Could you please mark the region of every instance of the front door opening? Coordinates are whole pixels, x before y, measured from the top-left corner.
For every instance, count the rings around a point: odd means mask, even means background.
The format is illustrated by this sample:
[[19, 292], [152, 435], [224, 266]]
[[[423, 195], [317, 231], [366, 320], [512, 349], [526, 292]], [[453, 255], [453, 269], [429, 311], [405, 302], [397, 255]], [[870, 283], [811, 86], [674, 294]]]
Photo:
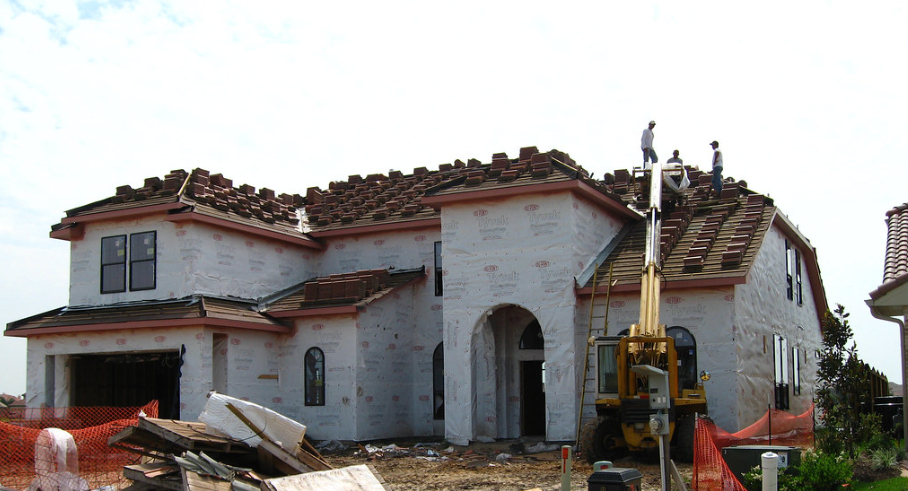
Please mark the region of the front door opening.
[[546, 434], [545, 415], [544, 365], [544, 361], [521, 361], [521, 368], [522, 434], [527, 436], [542, 435]]

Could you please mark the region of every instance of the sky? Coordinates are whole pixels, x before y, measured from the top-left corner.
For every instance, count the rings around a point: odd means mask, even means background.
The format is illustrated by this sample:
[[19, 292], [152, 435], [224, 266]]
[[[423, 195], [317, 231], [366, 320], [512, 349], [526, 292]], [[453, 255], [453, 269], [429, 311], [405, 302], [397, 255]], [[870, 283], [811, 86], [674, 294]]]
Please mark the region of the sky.
[[[119, 185], [141, 186], [145, 178], [200, 167], [239, 182], [293, 194], [356, 174], [382, 173], [475, 158], [487, 163], [497, 151], [515, 157], [523, 146], [565, 151], [595, 176], [641, 164], [640, 135], [649, 120], [656, 120], [654, 148], [664, 160], [677, 148], [685, 162], [709, 169], [712, 139], [722, 143], [724, 173], [769, 196], [815, 246], [829, 305], [844, 304], [850, 316], [860, 357], [900, 383], [898, 325], [872, 318], [864, 302], [882, 280], [886, 238], [885, 211], [905, 202], [908, 96], [903, 58], [908, 49], [908, 12], [903, 1], [846, 2], [604, 1], [313, 2], [0, 0], [0, 317], [4, 324], [68, 304], [69, 243], [47, 236], [67, 210], [111, 196]], [[0, 339], [0, 392], [20, 394], [26, 391], [26, 342], [5, 336]]]

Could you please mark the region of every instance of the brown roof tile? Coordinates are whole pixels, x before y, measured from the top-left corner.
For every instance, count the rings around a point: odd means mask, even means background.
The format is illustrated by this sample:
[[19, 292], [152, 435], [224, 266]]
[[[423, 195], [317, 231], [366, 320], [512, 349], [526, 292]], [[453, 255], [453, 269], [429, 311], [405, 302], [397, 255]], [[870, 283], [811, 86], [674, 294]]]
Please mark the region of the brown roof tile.
[[267, 312], [278, 317], [281, 313], [329, 307], [349, 306], [372, 302], [401, 286], [425, 275], [425, 267], [407, 270], [394, 270], [378, 269], [357, 271], [317, 278], [306, 282], [299, 287], [289, 289], [287, 295], [277, 295], [278, 298], [267, 301]]
[[870, 297], [875, 300], [888, 293], [897, 287], [908, 282], [908, 202], [890, 210], [886, 213], [887, 231], [887, 238], [882, 285], [870, 293]]

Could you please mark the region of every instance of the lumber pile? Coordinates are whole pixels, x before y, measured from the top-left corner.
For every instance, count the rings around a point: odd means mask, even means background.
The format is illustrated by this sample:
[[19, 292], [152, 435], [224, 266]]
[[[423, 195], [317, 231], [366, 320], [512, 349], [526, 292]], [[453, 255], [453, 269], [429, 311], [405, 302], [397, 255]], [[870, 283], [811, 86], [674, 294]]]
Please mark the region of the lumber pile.
[[344, 489], [379, 491], [385, 489], [381, 478], [368, 466], [356, 466], [334, 470], [304, 438], [305, 426], [255, 404], [216, 394], [210, 398], [200, 422], [140, 418], [137, 426], [129, 427], [109, 439], [108, 444], [140, 455], [136, 464], [124, 466], [123, 477], [134, 481], [127, 491], [294, 491]]

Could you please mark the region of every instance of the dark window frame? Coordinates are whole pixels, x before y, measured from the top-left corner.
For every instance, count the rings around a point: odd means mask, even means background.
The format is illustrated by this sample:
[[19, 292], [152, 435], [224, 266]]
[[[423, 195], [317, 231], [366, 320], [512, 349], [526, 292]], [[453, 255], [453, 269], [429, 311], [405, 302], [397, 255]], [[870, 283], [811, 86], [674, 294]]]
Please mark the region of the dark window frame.
[[[101, 237], [101, 247], [100, 256], [101, 260], [100, 273], [100, 294], [120, 293], [125, 292], [127, 288], [126, 276], [127, 254], [127, 234]], [[120, 284], [110, 288], [107, 272], [111, 267], [118, 267], [122, 270], [120, 274]], [[110, 244], [117, 239], [122, 240], [122, 246], [119, 247], [115, 245], [113, 251], [109, 251]], [[113, 257], [111, 252], [114, 252]]]
[[801, 393], [800, 372], [801, 362], [800, 357], [801, 357], [799, 348], [795, 347], [792, 347], [792, 394], [798, 397]]
[[797, 302], [798, 306], [803, 305], [802, 275], [801, 272], [802, 271], [800, 257], [800, 252], [796, 247], [794, 250], [795, 271], [796, 293]]
[[535, 319], [525, 327], [518, 344], [520, 350], [540, 350], [544, 349], [544, 335], [541, 329], [541, 324]]
[[[156, 287], [156, 258], [157, 254], [156, 237], [156, 231], [149, 231], [130, 234], [129, 243], [129, 291], [136, 291], [154, 290]], [[147, 246], [144, 257], [140, 255], [141, 259], [136, 259], [136, 250], [138, 241], [143, 240], [142, 237], [151, 235], [152, 241], [151, 251], [149, 254]], [[150, 277], [150, 287], [147, 281], [139, 281], [143, 286], [136, 287], [136, 276], [141, 273], [141, 268], [150, 263], [151, 268]], [[136, 269], [140, 269], [140, 273], [137, 273]]]
[[306, 351], [304, 359], [304, 402], [305, 406], [325, 406], [325, 358], [324, 353], [319, 347], [313, 347]]
[[442, 250], [442, 245], [441, 241], [436, 241], [434, 244], [434, 254], [435, 292], [435, 296], [442, 296], [443, 294]]
[[433, 353], [433, 420], [445, 420], [444, 393], [444, 354], [443, 343], [439, 343]]
[[786, 276], [787, 292], [786, 292], [788, 300], [793, 300], [794, 298], [793, 288], [792, 263], [791, 245], [788, 239], [785, 239], [785, 256]]
[[788, 342], [785, 338], [778, 334], [773, 334], [774, 379], [775, 397], [775, 408], [781, 410], [788, 410], [790, 406], [789, 395], [789, 384], [790, 378], [789, 373], [788, 346]]

